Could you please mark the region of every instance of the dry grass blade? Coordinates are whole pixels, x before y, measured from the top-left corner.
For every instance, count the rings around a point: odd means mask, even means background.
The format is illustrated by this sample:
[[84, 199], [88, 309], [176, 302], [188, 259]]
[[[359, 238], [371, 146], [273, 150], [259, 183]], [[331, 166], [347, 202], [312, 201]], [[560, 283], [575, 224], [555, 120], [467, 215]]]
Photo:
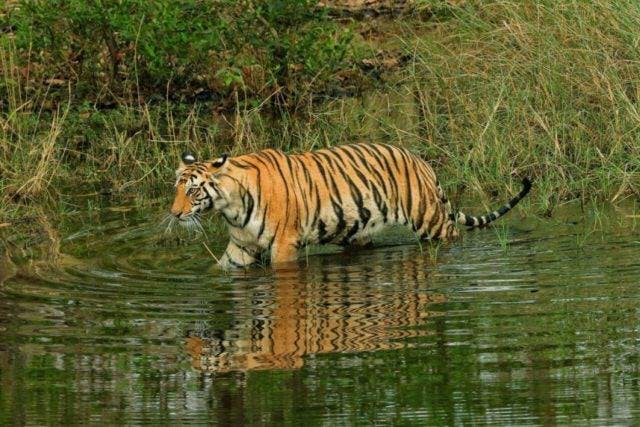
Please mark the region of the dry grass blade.
[[216, 262], [217, 263], [219, 263], [220, 262], [219, 258], [216, 257], [210, 249], [205, 242], [202, 242], [203, 245], [207, 251]]

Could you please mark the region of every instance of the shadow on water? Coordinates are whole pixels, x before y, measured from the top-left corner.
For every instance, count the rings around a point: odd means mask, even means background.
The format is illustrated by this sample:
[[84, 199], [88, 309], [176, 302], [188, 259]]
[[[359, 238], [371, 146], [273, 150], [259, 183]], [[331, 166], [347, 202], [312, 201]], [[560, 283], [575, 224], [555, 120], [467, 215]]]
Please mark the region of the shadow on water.
[[[552, 220], [519, 220], [515, 213], [497, 227], [466, 234], [463, 240], [437, 248], [419, 247], [410, 236], [388, 233], [371, 249], [310, 255], [291, 267], [224, 274], [211, 268], [212, 261], [202, 244], [203, 236], [174, 233], [166, 236], [149, 210], [111, 208], [94, 211], [89, 218], [40, 219], [41, 236], [12, 258], [0, 256], [0, 424], [191, 422], [282, 424], [321, 423], [472, 423], [523, 424], [592, 422], [634, 424], [640, 411], [640, 310], [640, 227], [634, 210], [612, 210], [598, 214], [567, 209]], [[207, 229], [207, 246], [220, 254], [227, 240], [215, 225]], [[19, 248], [15, 238], [8, 238], [6, 247]], [[42, 257], [28, 262], [36, 247]]]

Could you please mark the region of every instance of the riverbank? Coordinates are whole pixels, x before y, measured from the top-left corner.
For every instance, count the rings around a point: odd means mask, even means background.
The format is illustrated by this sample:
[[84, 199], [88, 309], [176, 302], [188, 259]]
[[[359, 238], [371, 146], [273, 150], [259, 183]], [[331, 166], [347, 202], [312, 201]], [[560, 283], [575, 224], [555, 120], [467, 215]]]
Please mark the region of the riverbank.
[[[307, 59], [285, 64], [296, 90], [309, 89], [290, 106], [278, 86], [256, 92], [249, 83], [249, 73], [220, 93], [187, 97], [188, 87], [179, 89], [180, 96], [161, 92], [143, 97], [100, 97], [83, 94], [86, 81], [64, 77], [37, 80], [25, 66], [25, 51], [18, 32], [3, 36], [0, 51], [2, 60], [0, 138], [0, 224], [13, 224], [44, 205], [60, 209], [61, 194], [82, 193], [89, 197], [134, 198], [140, 203], [166, 193], [168, 199], [179, 153], [188, 148], [204, 159], [226, 151], [236, 155], [270, 146], [293, 152], [358, 141], [376, 141], [405, 146], [432, 162], [447, 192], [457, 201], [472, 196], [486, 200], [486, 206], [517, 191], [521, 175], [533, 177], [535, 188], [524, 208], [535, 214], [552, 215], [554, 208], [568, 199], [611, 204], [640, 197], [640, 115], [637, 109], [640, 68], [639, 40], [635, 30], [640, 22], [640, 6], [632, 2], [615, 3], [597, 1], [579, 5], [572, 2], [511, 2], [495, 1], [449, 5], [428, 18], [423, 14], [338, 21], [313, 23], [317, 28], [331, 28], [334, 42], [348, 30], [351, 36], [344, 46], [343, 60], [322, 68], [320, 87], [295, 74]], [[285, 87], [287, 75], [275, 84]], [[136, 81], [132, 70], [127, 82]]]

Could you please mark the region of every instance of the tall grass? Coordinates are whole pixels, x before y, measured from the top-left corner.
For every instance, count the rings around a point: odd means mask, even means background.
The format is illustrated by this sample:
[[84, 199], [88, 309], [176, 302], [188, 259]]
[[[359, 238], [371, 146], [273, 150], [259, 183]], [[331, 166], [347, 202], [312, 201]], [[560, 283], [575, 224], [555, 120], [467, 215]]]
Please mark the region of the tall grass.
[[[34, 98], [29, 98], [26, 94], [24, 77], [15, 63], [16, 51], [11, 41], [0, 43], [0, 58], [6, 106], [4, 106], [5, 112], [0, 118], [0, 183], [3, 187], [3, 195], [13, 198], [37, 198], [48, 191], [54, 177], [60, 173], [60, 165], [57, 154], [64, 149], [65, 142], [59, 140], [69, 109], [69, 105], [58, 107], [44, 118], [42, 114], [42, 104], [37, 102], [40, 95], [36, 94]], [[41, 97], [46, 100], [46, 93]]]
[[638, 104], [640, 92], [640, 35], [637, 31], [640, 20], [640, 4], [632, 1], [610, 2], [597, 0], [589, 2], [565, 1], [469, 2], [468, 7], [457, 9], [453, 18], [418, 32], [410, 24], [401, 36], [406, 49], [415, 52], [415, 61], [404, 77], [414, 85], [421, 126], [415, 130], [414, 142], [432, 156], [444, 156], [454, 174], [474, 189], [500, 188], [500, 182], [510, 174], [534, 176], [545, 197], [538, 200], [552, 208], [560, 199], [601, 197], [612, 201], [640, 192], [640, 119]]
[[[20, 53], [7, 41], [0, 44], [2, 105], [0, 117], [0, 189], [5, 207], [14, 201], [37, 200], [60, 189], [86, 186], [122, 197], [152, 197], [169, 191], [179, 153], [188, 148], [204, 159], [225, 152], [238, 154], [267, 147], [301, 151], [356, 141], [379, 141], [407, 146], [433, 163], [449, 193], [474, 193], [501, 198], [519, 188], [518, 176], [533, 176], [535, 185], [531, 200], [539, 211], [551, 213], [560, 202], [571, 199], [617, 201], [640, 195], [640, 32], [640, 5], [631, 1], [529, 1], [517, 2], [497, 1], [468, 1], [458, 7], [448, 7], [445, 14], [426, 22], [418, 17], [404, 19], [403, 24], [376, 22], [376, 37], [370, 38], [364, 30], [359, 43], [400, 50], [413, 58], [405, 68], [388, 73], [377, 87], [356, 98], [337, 98], [309, 103], [304, 111], [275, 117], [264, 112], [269, 99], [257, 104], [236, 99], [233, 112], [219, 112], [214, 104], [184, 105], [166, 101], [153, 104], [130, 104], [104, 112], [74, 98], [71, 86], [68, 103], [51, 107], [46, 86], [37, 86], [17, 64]], [[361, 29], [372, 23], [358, 23]]]

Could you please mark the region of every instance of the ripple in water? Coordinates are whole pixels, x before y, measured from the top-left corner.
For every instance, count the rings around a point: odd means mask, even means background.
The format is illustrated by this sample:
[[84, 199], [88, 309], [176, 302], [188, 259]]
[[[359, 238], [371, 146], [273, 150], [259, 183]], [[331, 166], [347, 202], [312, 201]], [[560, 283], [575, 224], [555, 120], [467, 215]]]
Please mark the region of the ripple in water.
[[[491, 228], [466, 234], [464, 240], [436, 248], [417, 245], [410, 236], [389, 233], [373, 249], [343, 253], [330, 250], [304, 257], [299, 263], [275, 270], [268, 268], [226, 274], [216, 270], [200, 235], [166, 234], [141, 211], [105, 215], [94, 225], [70, 225], [60, 240], [54, 263], [23, 266], [0, 278], [0, 421], [39, 424], [50, 422], [159, 423], [168, 421], [238, 423], [464, 423], [524, 424], [593, 422], [633, 424], [638, 417], [638, 370], [640, 246], [639, 227], [623, 213], [612, 211], [610, 223], [595, 228], [588, 215], [567, 211], [565, 217], [581, 221], [504, 221], [497, 233]], [[206, 246], [221, 254], [227, 238], [213, 227], [207, 231]]]

